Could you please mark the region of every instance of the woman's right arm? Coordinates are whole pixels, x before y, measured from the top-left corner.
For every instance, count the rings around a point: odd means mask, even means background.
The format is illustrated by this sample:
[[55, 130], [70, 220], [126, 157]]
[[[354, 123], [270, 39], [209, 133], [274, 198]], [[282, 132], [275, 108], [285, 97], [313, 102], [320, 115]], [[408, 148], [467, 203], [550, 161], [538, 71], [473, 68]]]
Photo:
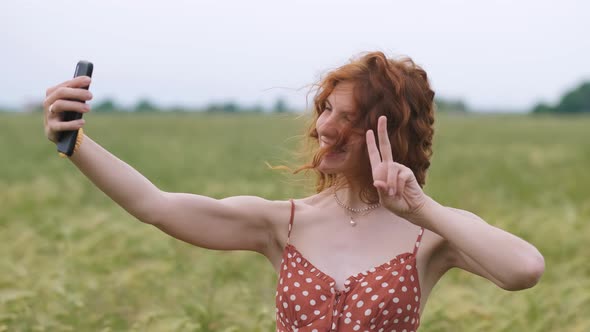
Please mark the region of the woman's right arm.
[[[81, 172], [102, 191], [119, 205], [140, 221], [153, 225], [172, 236], [200, 247], [222, 250], [250, 250], [266, 254], [273, 241], [276, 227], [273, 223], [279, 215], [283, 218], [286, 210], [283, 202], [274, 202], [252, 196], [236, 196], [218, 200], [206, 196], [184, 193], [171, 193], [162, 191], [135, 169], [113, 155], [85, 135], [82, 143], [70, 159]], [[64, 130], [74, 130], [83, 127], [84, 121], [61, 122], [61, 113], [65, 110], [86, 113], [91, 109], [83, 103], [71, 100], [90, 100], [93, 95], [80, 87], [89, 85], [89, 77], [79, 77], [47, 90], [47, 96], [44, 103], [45, 115], [45, 132], [50, 141], [57, 142], [57, 132]]]

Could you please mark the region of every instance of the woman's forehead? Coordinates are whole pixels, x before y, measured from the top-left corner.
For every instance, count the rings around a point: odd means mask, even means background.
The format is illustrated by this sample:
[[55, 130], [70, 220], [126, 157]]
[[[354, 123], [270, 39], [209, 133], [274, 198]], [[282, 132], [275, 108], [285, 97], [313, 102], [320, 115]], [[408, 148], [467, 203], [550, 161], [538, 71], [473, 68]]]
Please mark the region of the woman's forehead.
[[336, 85], [330, 95], [328, 96], [327, 101], [332, 107], [350, 111], [354, 111], [354, 107], [353, 92], [354, 85], [348, 82], [344, 82]]

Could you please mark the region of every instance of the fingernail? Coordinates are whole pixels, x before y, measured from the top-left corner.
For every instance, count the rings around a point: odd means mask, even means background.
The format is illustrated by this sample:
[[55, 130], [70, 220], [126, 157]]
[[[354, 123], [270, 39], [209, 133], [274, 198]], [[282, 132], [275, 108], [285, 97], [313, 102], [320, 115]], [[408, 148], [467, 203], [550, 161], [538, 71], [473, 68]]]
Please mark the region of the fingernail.
[[394, 192], [392, 188], [390, 188], [389, 191], [389, 196], [393, 196]]

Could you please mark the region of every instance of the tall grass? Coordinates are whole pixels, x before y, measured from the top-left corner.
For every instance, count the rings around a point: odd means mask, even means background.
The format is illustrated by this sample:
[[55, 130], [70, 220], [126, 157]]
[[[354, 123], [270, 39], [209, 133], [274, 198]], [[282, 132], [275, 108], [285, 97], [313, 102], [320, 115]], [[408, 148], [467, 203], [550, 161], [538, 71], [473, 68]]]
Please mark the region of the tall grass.
[[[197, 248], [168, 237], [152, 227], [139, 223], [92, 185], [68, 160], [57, 158], [54, 146], [43, 136], [41, 114], [0, 114], [0, 331], [274, 331], [274, 300], [276, 276], [264, 257], [249, 252], [216, 252]], [[490, 223], [514, 233], [537, 246], [546, 258], [546, 272], [537, 287], [519, 292], [507, 292], [480, 277], [454, 269], [441, 280], [430, 295], [420, 328], [425, 331], [590, 331], [590, 250], [588, 243], [590, 232], [590, 117], [467, 116], [442, 115], [437, 118], [433, 161], [425, 191], [440, 203], [472, 211]], [[303, 122], [290, 115], [258, 115], [140, 114], [112, 115], [89, 114], [85, 133], [141, 172], [163, 190], [196, 193], [219, 198], [236, 195], [259, 195], [273, 200], [308, 195], [307, 189], [283, 174], [268, 169], [264, 163], [280, 164], [292, 157], [288, 151], [297, 148], [298, 136], [303, 133]]]

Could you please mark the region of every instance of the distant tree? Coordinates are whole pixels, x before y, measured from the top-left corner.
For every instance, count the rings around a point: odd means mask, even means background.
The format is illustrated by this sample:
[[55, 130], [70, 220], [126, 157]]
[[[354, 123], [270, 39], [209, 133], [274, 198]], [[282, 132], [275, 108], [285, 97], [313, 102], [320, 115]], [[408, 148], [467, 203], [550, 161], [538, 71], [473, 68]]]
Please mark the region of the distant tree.
[[222, 110], [223, 112], [234, 113], [239, 111], [240, 109], [240, 108], [236, 103], [232, 102], [227, 102], [222, 105]]
[[561, 99], [559, 103], [555, 107], [551, 107], [543, 103], [537, 105], [532, 109], [532, 113], [577, 113], [590, 112], [590, 82], [585, 82], [571, 91], [567, 92]]
[[533, 108], [532, 113], [538, 114], [542, 114], [554, 112], [556, 110], [550, 106], [544, 103], [540, 103]]
[[117, 106], [114, 101], [110, 99], [106, 99], [96, 105], [93, 106], [92, 109], [95, 112], [102, 112], [100, 113], [107, 112], [111, 112], [116, 111], [118, 110]]
[[562, 112], [567, 113], [571, 113], [590, 112], [590, 82], [585, 82], [577, 88], [563, 96], [557, 108]]
[[133, 110], [136, 112], [154, 112], [158, 111], [158, 108], [148, 100], [146, 99], [141, 99], [136, 105]]
[[437, 111], [448, 112], [467, 112], [468, 108], [465, 103], [461, 100], [446, 100], [448, 99], [435, 98], [435, 103], [437, 107]]
[[273, 112], [278, 113], [284, 113], [289, 111], [287, 104], [284, 98], [278, 98], [275, 103], [273, 108]]

